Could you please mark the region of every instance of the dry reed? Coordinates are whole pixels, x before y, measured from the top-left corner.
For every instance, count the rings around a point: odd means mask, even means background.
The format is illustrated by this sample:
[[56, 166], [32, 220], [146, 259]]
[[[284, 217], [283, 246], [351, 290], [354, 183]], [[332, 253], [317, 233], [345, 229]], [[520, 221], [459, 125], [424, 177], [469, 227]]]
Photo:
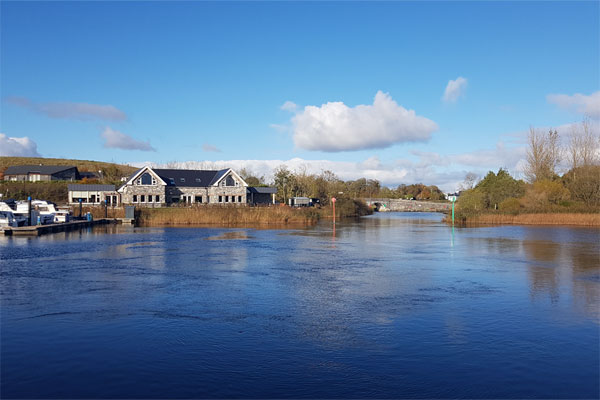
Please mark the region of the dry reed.
[[227, 226], [244, 225], [274, 225], [297, 224], [315, 224], [320, 218], [320, 213], [314, 209], [296, 209], [283, 206], [263, 207], [208, 206], [200, 207], [180, 207], [158, 208], [143, 208], [139, 210], [139, 224], [146, 226], [157, 226], [214, 225], [223, 225]]
[[[91, 212], [94, 219], [105, 218], [105, 208], [101, 206], [83, 206], [81, 211], [84, 216], [87, 212]], [[124, 207], [113, 207], [107, 207], [106, 214], [108, 218], [124, 218], [125, 214]], [[78, 205], [74, 205], [70, 207], [73, 216], [78, 217], [80, 214], [79, 207]]]
[[565, 225], [595, 227], [600, 227], [600, 214], [596, 213], [536, 213], [534, 214], [519, 214], [515, 215], [503, 214], [483, 214], [466, 218], [466, 224], [503, 224], [526, 225]]

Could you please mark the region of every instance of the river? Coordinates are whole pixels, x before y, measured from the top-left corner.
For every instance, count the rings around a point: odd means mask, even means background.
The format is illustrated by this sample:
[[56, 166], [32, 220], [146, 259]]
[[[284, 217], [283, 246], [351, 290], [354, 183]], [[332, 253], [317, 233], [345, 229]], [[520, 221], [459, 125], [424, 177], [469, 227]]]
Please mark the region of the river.
[[391, 398], [600, 398], [600, 230], [585, 228], [508, 226], [453, 229], [441, 222], [441, 214], [380, 213], [355, 221], [338, 223], [334, 233], [330, 220], [311, 228], [275, 230], [236, 228], [141, 228], [110, 226], [32, 238], [0, 237], [1, 317], [1, 398]]

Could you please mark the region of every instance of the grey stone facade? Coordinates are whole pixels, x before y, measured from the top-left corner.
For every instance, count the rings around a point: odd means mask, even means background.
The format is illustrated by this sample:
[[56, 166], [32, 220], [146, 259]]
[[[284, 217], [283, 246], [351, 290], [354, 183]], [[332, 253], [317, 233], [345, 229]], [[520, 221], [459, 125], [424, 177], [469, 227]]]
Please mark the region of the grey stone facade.
[[149, 207], [158, 207], [179, 204], [197, 205], [206, 204], [234, 204], [247, 205], [247, 184], [233, 170], [211, 171], [173, 170], [152, 169], [145, 167], [131, 176], [127, 182], [118, 190], [121, 194], [121, 203]]

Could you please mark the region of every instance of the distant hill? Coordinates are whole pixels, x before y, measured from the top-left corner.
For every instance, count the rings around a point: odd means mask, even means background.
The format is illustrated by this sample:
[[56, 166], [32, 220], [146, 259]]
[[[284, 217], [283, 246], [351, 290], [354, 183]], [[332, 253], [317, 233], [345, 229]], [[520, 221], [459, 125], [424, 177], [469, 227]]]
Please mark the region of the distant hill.
[[109, 180], [114, 180], [124, 176], [128, 176], [135, 172], [138, 168], [127, 165], [87, 160], [64, 159], [56, 158], [26, 157], [0, 157], [0, 176], [9, 166], [26, 165], [63, 165], [76, 166], [80, 172], [98, 172], [100, 169]]

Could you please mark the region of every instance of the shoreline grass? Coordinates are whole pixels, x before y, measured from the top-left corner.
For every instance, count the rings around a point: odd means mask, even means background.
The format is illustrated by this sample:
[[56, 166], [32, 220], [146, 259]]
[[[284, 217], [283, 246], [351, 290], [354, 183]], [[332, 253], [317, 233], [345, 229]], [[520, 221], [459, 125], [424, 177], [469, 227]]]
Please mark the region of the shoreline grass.
[[[177, 206], [157, 208], [136, 207], [135, 215], [139, 226], [184, 226], [188, 227], [197, 226], [221, 226], [244, 227], [285, 226], [302, 226], [315, 225], [320, 219], [333, 219], [332, 207], [328, 206], [319, 208], [309, 207], [303, 207], [297, 208], [280, 205], [251, 207], [238, 205], [196, 205], [192, 206]], [[336, 219], [354, 218], [373, 213], [372, 209], [360, 201], [345, 199], [336, 208]], [[105, 218], [105, 208], [100, 206], [82, 206], [82, 215], [90, 211], [95, 219]], [[106, 212], [107, 218], [125, 218], [124, 206], [112, 208], [108, 207]], [[79, 216], [79, 206], [75, 205], [70, 207], [74, 216]]]
[[[203, 206], [152, 208], [141, 208], [136, 211], [139, 226], [238, 226], [242, 227], [281, 226], [302, 226], [313, 225], [322, 219], [333, 219], [333, 209], [328, 206], [320, 208], [308, 207], [294, 208], [283, 205], [254, 207], [225, 205], [201, 205]], [[348, 199], [344, 199], [336, 209], [336, 218], [354, 218], [371, 214], [372, 210], [362, 202]]]
[[[600, 227], [600, 214], [596, 213], [527, 213], [515, 214], [486, 213], [457, 219], [461, 224], [470, 225], [522, 225], [571, 226], [594, 227]], [[444, 220], [451, 223], [451, 218], [448, 217]]]

